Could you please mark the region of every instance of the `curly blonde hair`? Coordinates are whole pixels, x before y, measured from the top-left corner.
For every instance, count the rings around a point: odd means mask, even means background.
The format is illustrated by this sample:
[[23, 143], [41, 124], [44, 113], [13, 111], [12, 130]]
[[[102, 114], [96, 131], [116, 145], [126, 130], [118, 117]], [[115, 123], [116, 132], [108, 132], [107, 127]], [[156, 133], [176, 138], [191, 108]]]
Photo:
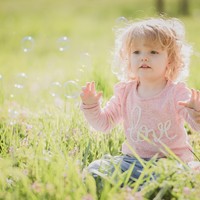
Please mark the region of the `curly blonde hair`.
[[169, 62], [170, 64], [166, 71], [166, 79], [174, 81], [183, 81], [188, 75], [188, 69], [192, 48], [190, 45], [185, 42], [185, 31], [183, 23], [179, 20], [174, 18], [170, 19], [158, 18], [152, 18], [130, 23], [124, 28], [118, 30], [116, 37], [114, 53], [114, 57], [112, 65], [113, 71], [117, 76], [121, 80], [127, 81], [137, 79], [137, 77], [132, 73], [131, 69], [130, 58], [135, 41], [136, 42], [141, 39], [148, 43], [161, 47], [163, 49], [167, 50]]

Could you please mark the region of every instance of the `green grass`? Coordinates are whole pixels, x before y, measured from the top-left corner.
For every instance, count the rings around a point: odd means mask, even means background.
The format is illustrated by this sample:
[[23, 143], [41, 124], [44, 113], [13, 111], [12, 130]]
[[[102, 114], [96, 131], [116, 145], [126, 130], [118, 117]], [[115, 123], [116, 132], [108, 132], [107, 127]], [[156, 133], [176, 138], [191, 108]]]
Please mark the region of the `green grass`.
[[[124, 188], [119, 187], [121, 183], [127, 180], [128, 174], [116, 174], [112, 177], [103, 177], [104, 186], [102, 190], [96, 187], [94, 179], [90, 175], [85, 173], [84, 169], [90, 162], [101, 157], [106, 154], [119, 155], [124, 137], [122, 127], [118, 126], [108, 134], [103, 134], [91, 129], [85, 120], [79, 108], [80, 99], [65, 99], [66, 90], [63, 85], [66, 81], [79, 79], [79, 86], [83, 85], [88, 81], [95, 80], [97, 84], [97, 89], [103, 91], [104, 95], [103, 104], [112, 96], [113, 86], [117, 81], [116, 77], [112, 74], [110, 69], [111, 55], [114, 43], [114, 33], [112, 29], [116, 24], [116, 19], [122, 15], [128, 19], [143, 18], [153, 16], [157, 16], [153, 0], [119, 0], [115, 1], [81, 0], [74, 1], [62, 0], [55, 1], [51, 0], [30, 1], [22, 0], [0, 0], [0, 14], [1, 27], [0, 36], [0, 72], [2, 76], [0, 83], [0, 199], [60, 199], [64, 200], [95, 199], [139, 199], [139, 195], [147, 199], [198, 199], [200, 195], [199, 190], [200, 175], [195, 173], [176, 164], [176, 159], [172, 156], [167, 160], [160, 161], [157, 166], [146, 165], [143, 174], [144, 179], [140, 179], [133, 184], [133, 189], [126, 183]], [[193, 44], [195, 53], [192, 57], [191, 61], [190, 76], [187, 81], [189, 86], [200, 90], [199, 68], [200, 58], [199, 52], [200, 48], [199, 28], [200, 12], [200, 3], [195, 0], [191, 0], [190, 16], [185, 17], [178, 14], [177, 1], [167, 0], [166, 5], [167, 16], [178, 17], [185, 23], [187, 40]], [[196, 154], [200, 158], [200, 141], [198, 133], [188, 129], [188, 133]], [[21, 42], [24, 37], [31, 35], [34, 39], [34, 47], [30, 52], [24, 53], [22, 49]], [[61, 36], [66, 36], [70, 39], [68, 51], [59, 52], [57, 41]], [[61, 87], [53, 90], [61, 95], [54, 99], [50, 94], [53, 82], [60, 82]], [[149, 181], [152, 170], [160, 174], [157, 180]], [[22, 72], [27, 73], [27, 79], [21, 81], [16, 75]], [[136, 190], [143, 181], [146, 181], [143, 189], [139, 194]], [[24, 84], [24, 89], [18, 89], [13, 86], [17, 83]], [[86, 69], [81, 67], [82, 63], [88, 65]], [[88, 51], [89, 56], [82, 56]]]

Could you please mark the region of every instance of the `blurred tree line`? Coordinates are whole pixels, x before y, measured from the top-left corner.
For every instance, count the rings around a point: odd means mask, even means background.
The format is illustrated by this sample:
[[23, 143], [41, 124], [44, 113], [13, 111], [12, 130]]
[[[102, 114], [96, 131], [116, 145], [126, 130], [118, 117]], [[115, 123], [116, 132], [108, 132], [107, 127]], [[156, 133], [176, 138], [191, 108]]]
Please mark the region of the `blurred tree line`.
[[[178, 12], [183, 15], [188, 15], [190, 14], [189, 9], [189, 0], [179, 0], [178, 5]], [[157, 12], [161, 14], [164, 14], [165, 12], [165, 1], [163, 0], [156, 0], [156, 4]]]

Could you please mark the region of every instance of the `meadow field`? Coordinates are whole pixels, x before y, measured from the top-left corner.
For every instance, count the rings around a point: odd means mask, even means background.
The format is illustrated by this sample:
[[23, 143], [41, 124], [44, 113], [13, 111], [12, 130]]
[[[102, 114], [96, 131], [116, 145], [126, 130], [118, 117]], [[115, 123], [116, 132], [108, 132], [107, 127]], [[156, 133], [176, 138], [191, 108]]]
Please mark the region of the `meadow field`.
[[[55, 1], [51, 0], [0, 0], [0, 120], [0, 199], [5, 200], [48, 200], [115, 200], [170, 199], [182, 199], [195, 200], [200, 199], [200, 172], [192, 171], [169, 151], [169, 158], [161, 161], [155, 167], [152, 163], [144, 164], [144, 171], [139, 179], [131, 185], [127, 181], [131, 171], [123, 174], [117, 173], [110, 177], [102, 176], [102, 180], [96, 183], [93, 177], [84, 170], [90, 162], [107, 154], [119, 155], [124, 137], [121, 125], [117, 126], [107, 134], [100, 133], [92, 129], [85, 120], [80, 109], [80, 99], [79, 94], [83, 85], [88, 81], [95, 80], [98, 90], [103, 90], [103, 106], [113, 93], [113, 87], [118, 81], [111, 67], [115, 33], [116, 28], [123, 26], [130, 20], [157, 16], [154, 0], [59, 0]], [[186, 30], [186, 38], [193, 47], [194, 52], [191, 58], [190, 75], [186, 82], [189, 86], [200, 90], [200, 7], [200, 1], [190, 0], [190, 15], [184, 16], [179, 14], [178, 1], [166, 0], [166, 16], [179, 18], [184, 22]], [[200, 159], [200, 135], [192, 130], [186, 125], [192, 146], [193, 146], [196, 160]], [[159, 174], [158, 179], [150, 181], [152, 170]], [[138, 190], [141, 184], [143, 184], [142, 191]]]

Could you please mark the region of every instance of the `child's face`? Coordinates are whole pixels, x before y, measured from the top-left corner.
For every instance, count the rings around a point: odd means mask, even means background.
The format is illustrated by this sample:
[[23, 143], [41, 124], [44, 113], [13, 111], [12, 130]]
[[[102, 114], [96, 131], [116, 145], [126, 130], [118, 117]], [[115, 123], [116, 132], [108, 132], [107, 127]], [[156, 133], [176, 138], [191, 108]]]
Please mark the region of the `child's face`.
[[168, 55], [167, 50], [163, 50], [162, 48], [157, 45], [151, 44], [146, 43], [142, 41], [137, 41], [132, 49], [131, 56], [131, 70], [137, 78], [146, 80], [155, 81], [161, 79], [165, 80], [165, 75], [168, 64]]

